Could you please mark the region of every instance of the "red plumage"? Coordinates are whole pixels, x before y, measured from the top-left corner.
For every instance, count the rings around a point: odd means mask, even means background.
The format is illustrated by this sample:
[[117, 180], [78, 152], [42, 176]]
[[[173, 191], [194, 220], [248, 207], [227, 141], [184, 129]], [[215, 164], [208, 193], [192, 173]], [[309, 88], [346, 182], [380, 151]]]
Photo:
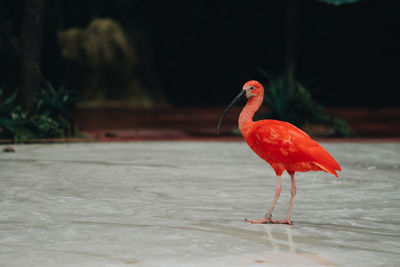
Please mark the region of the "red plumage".
[[281, 175], [284, 170], [291, 172], [301, 172], [322, 170], [337, 176], [336, 170], [341, 170], [340, 167], [333, 157], [321, 146], [313, 140], [303, 131], [291, 124], [286, 122], [274, 120], [262, 120], [254, 123], [253, 128], [247, 137], [246, 141], [254, 152], [263, 159], [267, 161], [274, 169], [277, 175]]
[[[339, 175], [335, 172], [341, 170], [340, 166], [332, 156], [321, 146], [317, 142], [313, 140], [303, 131], [290, 123], [276, 120], [263, 120], [254, 122], [253, 119], [254, 114], [259, 108], [263, 102], [264, 90], [262, 85], [256, 81], [248, 81], [243, 87], [242, 91], [230, 104], [222, 116], [218, 125], [218, 130], [225, 116], [231, 108], [244, 94], [248, 100], [239, 117], [239, 128], [244, 138], [251, 149], [260, 157], [269, 163], [275, 171], [277, 176], [277, 185], [273, 202], [270, 209], [264, 219], [256, 220], [245, 220], [251, 223], [281, 223], [292, 224], [290, 217], [296, 192], [296, 188], [294, 176], [295, 172], [320, 171], [324, 171], [337, 177]], [[285, 220], [272, 220], [272, 212], [281, 191], [281, 175], [285, 170], [289, 173], [292, 183], [291, 198], [287, 215]]]

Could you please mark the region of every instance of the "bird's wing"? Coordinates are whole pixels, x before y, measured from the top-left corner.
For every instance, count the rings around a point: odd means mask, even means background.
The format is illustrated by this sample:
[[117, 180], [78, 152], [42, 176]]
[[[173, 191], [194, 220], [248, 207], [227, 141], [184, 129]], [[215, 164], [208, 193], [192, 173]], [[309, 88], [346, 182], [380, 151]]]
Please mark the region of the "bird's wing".
[[291, 124], [286, 122], [271, 120], [263, 120], [255, 123], [255, 129], [253, 133], [257, 144], [260, 148], [265, 157], [274, 162], [289, 166], [301, 163], [312, 163], [319, 167], [320, 169], [337, 176], [335, 170], [340, 170], [340, 167], [333, 157], [323, 148], [318, 143], [313, 140], [303, 131]]

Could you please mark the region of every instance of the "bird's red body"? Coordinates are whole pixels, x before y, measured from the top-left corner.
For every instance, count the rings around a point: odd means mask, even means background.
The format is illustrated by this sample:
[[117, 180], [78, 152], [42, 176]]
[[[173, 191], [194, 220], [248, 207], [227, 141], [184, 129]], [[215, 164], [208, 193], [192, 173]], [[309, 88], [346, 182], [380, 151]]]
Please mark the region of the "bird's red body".
[[246, 141], [252, 150], [260, 157], [269, 163], [279, 177], [285, 169], [288, 173], [314, 171], [318, 171], [322, 170], [337, 176], [336, 170], [340, 170], [339, 165], [329, 153], [303, 131], [291, 124], [286, 122], [274, 120], [264, 120], [255, 122], [251, 125], [251, 129], [245, 137]]
[[242, 111], [239, 117], [239, 128], [248, 145], [257, 155], [269, 163], [273, 168], [278, 176], [282, 175], [283, 171], [288, 171], [288, 173], [312, 171], [322, 170], [337, 176], [336, 170], [340, 170], [340, 166], [330, 154], [316, 142], [309, 137], [306, 133], [288, 122], [273, 120], [264, 120], [253, 122], [253, 116], [262, 104], [264, 91], [262, 85], [255, 81], [248, 81], [245, 85], [255, 88], [248, 94], [252, 94]]
[[[239, 128], [244, 138], [251, 149], [261, 158], [270, 164], [275, 171], [278, 178], [277, 186], [275, 196], [271, 207], [265, 219], [257, 220], [245, 220], [252, 223], [286, 223], [291, 224], [290, 218], [293, 205], [294, 197], [296, 193], [296, 187], [294, 177], [295, 172], [320, 171], [324, 171], [333, 175], [338, 176], [336, 170], [341, 170], [340, 166], [330, 154], [315, 141], [310, 138], [306, 133], [290, 123], [276, 120], [263, 120], [254, 122], [253, 119], [254, 114], [259, 108], [263, 102], [264, 90], [261, 84], [256, 81], [250, 81], [245, 84], [241, 93], [231, 104], [227, 110], [231, 108], [232, 104], [245, 94], [248, 100], [239, 117]], [[281, 175], [286, 170], [291, 177], [292, 181], [291, 199], [288, 214], [285, 221], [272, 220], [272, 211], [279, 196], [281, 191]], [[220, 124], [227, 112], [226, 111], [221, 119]]]

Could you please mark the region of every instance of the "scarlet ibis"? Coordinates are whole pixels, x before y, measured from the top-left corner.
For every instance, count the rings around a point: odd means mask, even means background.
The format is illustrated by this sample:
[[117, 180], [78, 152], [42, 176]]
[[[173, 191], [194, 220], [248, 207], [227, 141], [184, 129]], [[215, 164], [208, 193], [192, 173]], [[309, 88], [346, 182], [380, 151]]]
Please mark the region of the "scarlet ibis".
[[[295, 195], [296, 195], [295, 172], [320, 171], [324, 171], [338, 177], [336, 170], [340, 171], [341, 169], [339, 165], [333, 157], [321, 146], [315, 141], [310, 138], [305, 132], [293, 125], [287, 122], [275, 120], [267, 120], [253, 121], [253, 116], [262, 104], [264, 95], [264, 88], [259, 82], [252, 80], [245, 83], [241, 92], [232, 101], [222, 115], [217, 128], [218, 135], [221, 124], [229, 110], [244, 96], [248, 99], [246, 104], [239, 116], [239, 129], [250, 148], [261, 158], [271, 165], [277, 176], [277, 182], [274, 199], [269, 210], [263, 219], [255, 220], [250, 220], [246, 219], [245, 221], [253, 224], [269, 223], [284, 224], [292, 224], [291, 217]], [[272, 219], [272, 213], [281, 192], [281, 176], [286, 169], [291, 178], [291, 197], [288, 212], [285, 220], [276, 220]]]

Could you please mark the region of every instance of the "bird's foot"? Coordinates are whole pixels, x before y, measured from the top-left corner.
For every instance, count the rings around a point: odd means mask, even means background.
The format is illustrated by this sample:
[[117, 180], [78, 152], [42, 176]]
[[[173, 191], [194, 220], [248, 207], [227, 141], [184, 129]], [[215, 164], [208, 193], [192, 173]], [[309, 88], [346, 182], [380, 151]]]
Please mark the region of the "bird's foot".
[[262, 218], [264, 219], [255, 220], [245, 219], [245, 222], [248, 222], [252, 224], [267, 224], [271, 223], [271, 219], [267, 218]]
[[267, 215], [265, 218], [256, 220], [245, 219], [245, 222], [248, 222], [252, 224], [284, 224], [293, 225], [293, 223], [290, 219], [280, 220], [273, 220], [271, 215]]
[[284, 224], [293, 225], [293, 221], [286, 219], [284, 220], [271, 220], [271, 222], [269, 223], [274, 224]]

